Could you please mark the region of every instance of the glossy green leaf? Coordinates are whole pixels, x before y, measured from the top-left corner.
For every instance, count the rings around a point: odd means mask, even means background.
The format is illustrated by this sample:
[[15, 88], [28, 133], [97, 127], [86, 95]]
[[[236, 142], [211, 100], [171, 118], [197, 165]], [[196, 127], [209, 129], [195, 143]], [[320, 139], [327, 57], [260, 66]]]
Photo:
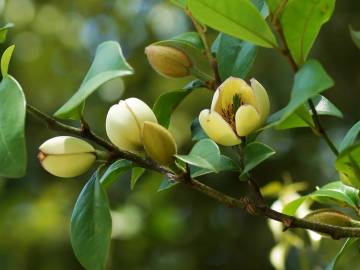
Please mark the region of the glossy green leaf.
[[303, 104], [309, 99], [324, 91], [329, 88], [333, 86], [334, 82], [329, 76], [323, 68], [320, 63], [314, 60], [308, 60], [300, 70], [296, 73], [295, 77], [295, 81], [292, 90], [290, 101], [283, 111], [281, 118], [277, 124], [279, 124], [285, 120]]
[[204, 132], [199, 122], [198, 117], [197, 117], [193, 119], [191, 126], [191, 137], [193, 141], [199, 141], [203, 139], [208, 138], [207, 134]]
[[10, 75], [6, 75], [0, 83], [0, 101], [1, 105], [0, 108], [0, 176], [11, 178], [19, 178], [24, 176], [26, 172], [27, 160], [27, 155], [24, 130], [25, 128], [26, 103], [23, 91], [19, 83]]
[[131, 180], [130, 186], [131, 190], [133, 190], [136, 184], [142, 175], [144, 174], [145, 170], [144, 168], [140, 167], [135, 167], [132, 169]]
[[7, 75], [8, 73], [8, 69], [9, 65], [13, 52], [15, 48], [15, 45], [11, 45], [13, 46], [9, 46], [4, 52], [1, 58], [1, 73], [3, 77]]
[[79, 196], [76, 203], [72, 214], [70, 231], [72, 247], [76, 256], [83, 267], [88, 270], [101, 270], [105, 269], [105, 264], [110, 245], [112, 224], [108, 199], [103, 187], [100, 185], [98, 172], [95, 173], [84, 187]]
[[339, 150], [340, 152], [344, 151], [347, 147], [351, 146], [355, 141], [360, 132], [360, 121], [357, 122], [357, 123], [353, 125], [351, 129], [348, 131], [346, 135], [343, 139], [340, 145]]
[[[314, 104], [316, 110], [319, 116], [320, 115], [326, 115], [342, 118], [343, 116], [342, 112], [332, 103], [326, 98], [324, 96], [318, 95], [314, 97], [313, 96], [312, 100]], [[310, 107], [309, 110], [310, 112]]]
[[333, 270], [337, 269], [335, 267], [339, 260], [343, 255], [344, 253], [350, 249], [353, 245], [359, 241], [359, 239], [357, 238], [347, 238], [344, 244], [334, 258], [326, 268], [325, 270]]
[[279, 122], [283, 115], [286, 111], [286, 107], [270, 116], [268, 120], [268, 124], [264, 129], [271, 127], [275, 124], [278, 123], [277, 124], [275, 128], [279, 130], [283, 130], [287, 129], [305, 127], [313, 127], [314, 125], [313, 118], [312, 120], [311, 114], [305, 105], [300, 105], [295, 111], [283, 120], [284, 121]]
[[251, 69], [255, 61], [257, 53], [257, 47], [250, 43], [242, 41], [234, 37], [227, 35], [221, 32], [218, 37], [218, 45], [216, 53], [217, 57], [216, 56], [219, 70], [219, 74], [222, 80], [224, 80], [231, 76], [242, 78], [245, 78], [248, 73]]
[[121, 159], [116, 161], [110, 165], [102, 176], [101, 175], [100, 181], [101, 185], [105, 188], [107, 188], [123, 174], [127, 171], [132, 168], [132, 164], [129, 160]]
[[313, 200], [316, 200], [322, 202], [321, 199], [324, 198], [331, 199], [337, 201], [338, 203], [345, 204], [352, 208], [357, 212], [360, 200], [359, 195], [359, 191], [356, 189], [352, 187], [345, 185], [341, 182], [340, 181], [336, 181], [328, 184], [311, 193], [310, 195]]
[[203, 82], [196, 80], [189, 84], [183, 89], [168, 92], [160, 96], [155, 103], [153, 107], [153, 110], [158, 120], [159, 124], [167, 128], [170, 123], [171, 115], [184, 99], [195, 89], [203, 87]]
[[190, 155], [176, 155], [176, 159], [177, 158], [190, 165], [191, 165], [209, 170], [210, 171], [214, 172], [216, 171], [214, 167], [205, 159], [199, 156], [197, 156], [189, 154]]
[[184, 33], [171, 39], [167, 40], [160, 41], [152, 44], [155, 45], [166, 46], [174, 48], [179, 50], [186, 54], [192, 63], [192, 67], [190, 69], [191, 74], [197, 78], [206, 81], [213, 79], [213, 72], [208, 59], [205, 54], [201, 40], [198, 34], [194, 32], [187, 32], [189, 33]]
[[257, 8], [260, 12], [260, 14], [264, 17], [262, 18], [267, 18], [267, 17], [269, 14], [269, 9], [267, 4], [265, 0], [251, 0], [251, 1]]
[[360, 48], [360, 31], [356, 31], [350, 26], [349, 25], [350, 34], [352, 39], [354, 43], [357, 47], [359, 50]]
[[200, 156], [206, 160], [213, 166], [214, 170], [211, 170], [206, 168], [202, 168], [191, 166], [190, 168], [191, 176], [196, 177], [210, 173], [214, 172], [229, 171], [233, 171], [237, 169], [235, 164], [229, 157], [222, 155], [219, 148], [216, 143], [209, 139], [204, 139], [194, 145], [193, 149], [191, 150], [190, 155]]
[[282, 6], [286, 6], [285, 5], [288, 0], [269, 0], [265, 1], [267, 2], [270, 12], [273, 13], [279, 10], [277, 9], [281, 9]]
[[53, 116], [66, 119], [80, 119], [80, 118], [86, 98], [90, 96], [95, 91], [103, 84], [115, 78], [133, 74], [133, 69], [126, 61], [124, 57], [119, 43], [114, 41], [106, 41], [98, 46], [94, 59], [90, 68], [78, 90]]
[[292, 0], [287, 2], [286, 6], [281, 15], [280, 20], [287, 45], [293, 58], [297, 64], [302, 65], [306, 60], [310, 50], [321, 28], [321, 26], [329, 20], [333, 12], [335, 5], [335, 0]]
[[258, 142], [254, 142], [247, 144], [244, 150], [244, 170], [243, 170], [241, 175], [244, 175], [250, 171], [270, 157], [275, 154], [274, 150], [268, 146], [262, 143]]
[[216, 0], [188, 0], [188, 5], [190, 10], [197, 20], [219, 31], [263, 47], [277, 47], [277, 42], [268, 25], [254, 4], [248, 0], [239, 0], [235, 1], [231, 0], [224, 0], [220, 1]]
[[14, 27], [14, 24], [12, 23], [7, 23], [7, 24], [0, 28], [0, 43], [4, 43], [4, 42], [6, 39], [7, 33], [10, 28]]

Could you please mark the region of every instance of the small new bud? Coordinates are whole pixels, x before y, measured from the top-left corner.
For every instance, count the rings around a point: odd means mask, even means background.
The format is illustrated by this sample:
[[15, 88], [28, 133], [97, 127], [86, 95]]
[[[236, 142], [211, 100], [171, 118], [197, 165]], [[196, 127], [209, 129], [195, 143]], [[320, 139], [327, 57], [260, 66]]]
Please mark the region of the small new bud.
[[38, 158], [43, 168], [50, 173], [56, 176], [66, 178], [74, 177], [85, 173], [93, 164], [96, 158], [95, 149], [87, 142], [77, 138], [69, 136], [59, 136], [48, 140], [42, 144], [39, 148]]
[[149, 62], [153, 69], [161, 75], [167, 78], [180, 78], [185, 77], [190, 75], [190, 68], [192, 67], [192, 63], [186, 54], [180, 50], [172, 47], [159, 45], [151, 45], [145, 48], [145, 53], [147, 56]]
[[143, 142], [144, 148], [147, 154], [154, 160], [160, 164], [169, 167], [174, 164], [175, 159], [174, 156], [177, 152], [177, 148], [175, 140], [171, 133], [167, 129], [156, 123], [150, 122], [144, 122], [143, 133]]
[[[321, 209], [316, 211], [312, 212], [304, 217], [304, 219], [310, 221], [318, 223], [326, 224], [335, 226], [346, 227], [352, 227], [354, 224], [353, 220], [348, 216], [338, 211], [331, 209]], [[328, 236], [328, 235], [320, 233], [323, 236]]]

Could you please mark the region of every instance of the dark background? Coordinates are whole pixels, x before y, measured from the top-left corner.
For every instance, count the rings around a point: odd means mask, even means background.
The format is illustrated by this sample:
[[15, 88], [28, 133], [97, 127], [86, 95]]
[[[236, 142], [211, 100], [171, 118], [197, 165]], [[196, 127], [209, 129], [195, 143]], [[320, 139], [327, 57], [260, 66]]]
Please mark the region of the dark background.
[[[104, 127], [106, 113], [109, 107], [121, 98], [137, 96], [151, 105], [161, 93], [182, 87], [188, 80], [166, 80], [155, 73], [148, 64], [143, 50], [149, 43], [172, 37], [193, 27], [180, 9], [166, 1], [146, 0], [78, 0], [74, 1], [0, 0], [1, 23], [12, 22], [17, 26], [9, 32], [7, 43], [2, 45], [2, 51], [10, 44], [17, 45], [9, 71], [22, 85], [29, 103], [52, 115], [78, 88], [90, 64], [97, 44], [110, 39], [119, 41], [129, 62], [135, 68], [135, 75], [109, 82], [88, 99], [85, 116], [94, 130], [105, 136]], [[200, 194], [180, 186], [172, 190], [156, 193], [161, 177], [153, 173], [147, 173], [140, 181], [134, 191], [130, 191], [128, 173], [110, 188], [109, 194], [113, 211], [114, 228], [111, 252], [107, 269], [151, 270], [248, 269], [273, 269], [268, 259], [270, 251], [275, 242], [264, 218], [250, 216], [238, 210], [229, 209]], [[77, 196], [90, 174], [73, 179], [58, 179], [45, 172], [36, 160], [37, 148], [43, 141], [58, 134], [46, 129], [42, 123], [28, 115], [27, 138], [29, 159], [28, 174], [22, 179], [0, 179], [0, 270], [41, 270], [82, 269], [72, 252], [68, 235], [71, 212]], [[333, 139], [338, 143], [350, 126], [360, 119], [360, 52], [351, 41], [348, 29], [349, 24], [360, 30], [360, 2], [354, 0], [338, 1], [332, 20], [324, 26], [310, 56], [319, 59], [337, 84], [324, 94], [344, 112], [344, 119], [323, 118], [324, 125]], [[325, 144], [307, 129], [297, 129], [283, 132], [268, 130], [260, 138], [277, 150], [277, 155], [256, 169], [255, 176], [261, 186], [274, 181], [308, 182], [307, 191], [331, 181], [338, 180], [332, 165], [335, 158]], [[256, 77], [269, 91], [272, 113], [288, 103], [293, 74], [285, 59], [273, 50], [261, 49], [249, 78]], [[176, 138], [181, 154], [191, 149], [190, 122], [202, 109], [210, 106], [211, 92], [199, 91], [188, 97], [172, 117], [171, 130]], [[341, 241], [323, 240], [317, 250], [308, 244], [307, 236], [300, 232], [301, 249], [291, 248], [286, 269], [322, 269], [340, 247]], [[246, 185], [238, 182], [236, 175], [224, 174], [200, 180], [236, 196], [246, 191]], [[355, 253], [344, 258], [341, 269], [356, 269], [355, 263], [360, 261]], [[210, 39], [215, 39], [216, 33], [210, 32]]]

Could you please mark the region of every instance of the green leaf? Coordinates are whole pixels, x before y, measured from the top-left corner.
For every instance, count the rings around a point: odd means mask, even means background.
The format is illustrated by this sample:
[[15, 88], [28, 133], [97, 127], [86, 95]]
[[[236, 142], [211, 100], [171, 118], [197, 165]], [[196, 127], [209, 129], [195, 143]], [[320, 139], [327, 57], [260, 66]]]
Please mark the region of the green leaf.
[[198, 176], [214, 172], [217, 173], [221, 171], [235, 170], [236, 166], [233, 161], [229, 158], [221, 154], [219, 148], [216, 143], [209, 139], [204, 139], [196, 143], [188, 155], [176, 155], [179, 159], [191, 165], [190, 170], [192, 177], [198, 177]]
[[277, 124], [279, 124], [284, 121], [303, 104], [309, 99], [324, 91], [329, 88], [333, 86], [334, 82], [329, 76], [323, 68], [320, 63], [315, 60], [308, 60], [299, 71], [295, 74], [295, 81], [292, 90], [290, 101], [283, 111], [281, 118]]
[[326, 270], [335, 270], [335, 267], [338, 261], [343, 255], [346, 251], [350, 249], [353, 245], [354, 244], [360, 240], [357, 238], [347, 238], [344, 244], [334, 258], [331, 262], [326, 268]]
[[271, 13], [273, 13], [279, 9], [283, 5], [289, 0], [267, 0], [267, 3]]
[[208, 137], [204, 131], [203, 130], [199, 122], [198, 117], [197, 117], [193, 119], [191, 126], [191, 136], [193, 141], [198, 141], [203, 139], [208, 138]]
[[98, 46], [93, 62], [80, 87], [76, 93], [53, 115], [57, 117], [67, 119], [80, 119], [86, 98], [88, 97], [103, 84], [115, 78], [133, 74], [133, 69], [126, 61], [124, 57], [119, 43], [114, 41], [106, 41]]
[[153, 110], [158, 120], [159, 124], [167, 128], [170, 123], [171, 115], [184, 99], [195, 89], [203, 87], [203, 82], [196, 80], [189, 84], [183, 89], [168, 92], [160, 96], [156, 101], [153, 107]]
[[253, 142], [246, 145], [246, 146], [244, 150], [244, 169], [241, 175], [243, 176], [244, 175], [264, 161], [276, 153], [275, 152], [274, 150], [268, 146], [262, 143], [258, 142]]
[[180, 183], [178, 182], [174, 182], [173, 180], [169, 180], [169, 179], [165, 177], [162, 182], [161, 182], [159, 187], [157, 191], [158, 192], [166, 190], [172, 188], [178, 184]]
[[237, 168], [233, 161], [228, 157], [222, 155], [218, 146], [215, 142], [210, 139], [204, 139], [195, 144], [191, 151], [189, 155], [198, 156], [204, 159], [212, 165], [214, 169], [214, 171], [208, 169], [190, 166], [191, 177], [196, 177], [210, 173], [215, 172], [227, 171], [236, 170]]
[[11, 45], [5, 50], [1, 58], [1, 72], [3, 77], [7, 75], [8, 73], [8, 69], [9, 65], [13, 52], [15, 48], [15, 45]]
[[286, 112], [286, 108], [284, 108], [275, 113], [269, 117], [268, 121], [268, 125], [262, 129], [266, 129], [275, 125], [276, 125], [275, 129], [281, 130], [304, 127], [313, 127], [314, 123], [310, 113], [305, 105], [300, 105], [296, 110], [282, 121], [280, 123], [280, 119], [284, 116], [282, 115]]
[[335, 0], [292, 0], [287, 2], [280, 19], [286, 42], [292, 56], [297, 64], [302, 65], [306, 60], [310, 50], [321, 28], [321, 26], [329, 20], [333, 12], [335, 5]]
[[[326, 98], [324, 96], [318, 95], [314, 97], [313, 96], [312, 100], [314, 104], [316, 110], [319, 116], [320, 115], [325, 115], [334, 116], [340, 118], [344, 117], [343, 116], [342, 112], [332, 103]], [[309, 107], [309, 111], [311, 111], [310, 109]]]
[[182, 8], [185, 8], [186, 6], [186, 0], [171, 0], [169, 1], [176, 5]]
[[350, 182], [348, 184], [355, 187], [359, 189], [360, 187], [360, 142], [348, 147], [339, 154], [336, 160], [335, 165], [336, 170], [339, 172], [347, 179], [346, 182]]
[[357, 47], [359, 50], [360, 48], [360, 31], [356, 31], [351, 27], [353, 26], [349, 26], [350, 34], [352, 39], [354, 43]]
[[345, 185], [341, 182], [340, 181], [336, 181], [328, 184], [311, 193], [310, 195], [312, 199], [317, 201], [324, 202], [320, 199], [324, 198], [328, 198], [347, 205], [352, 208], [357, 212], [360, 200], [359, 195], [359, 191], [356, 189], [352, 187]]
[[201, 22], [219, 31], [263, 47], [277, 47], [277, 42], [265, 20], [252, 2], [248, 0], [239, 0], [235, 1], [231, 0], [224, 0], [220, 1], [216, 0], [188, 0], [188, 6], [193, 15]]
[[27, 155], [24, 130], [25, 128], [26, 103], [23, 91], [19, 83], [10, 75], [5, 75], [0, 84], [0, 101], [1, 105], [0, 108], [0, 176], [11, 178], [19, 178], [24, 176], [26, 172], [27, 160]]
[[130, 161], [123, 159], [121, 159], [116, 161], [110, 165], [102, 176], [101, 175], [100, 181], [101, 185], [105, 188], [109, 187], [113, 182], [117, 180], [120, 176], [130, 169], [131, 169], [133, 165]]
[[245, 78], [248, 73], [251, 69], [255, 61], [257, 53], [257, 47], [250, 43], [241, 41], [238, 39], [227, 35], [221, 32], [218, 37], [219, 41], [217, 50], [216, 55], [219, 71], [220, 76], [222, 80], [224, 80], [231, 76], [242, 78]]
[[346, 136], [344, 137], [340, 145], [339, 150], [341, 152], [343, 151], [354, 143], [356, 139], [360, 132], [360, 121], [357, 122], [357, 123], [353, 125], [351, 129], [347, 132]]
[[174, 48], [179, 50], [186, 54], [190, 60], [192, 64], [190, 71], [193, 76], [204, 81], [213, 80], [213, 72], [208, 59], [205, 54], [202, 42], [198, 34], [194, 32], [188, 32], [177, 36], [169, 40], [165, 40], [154, 43], [152, 45], [166, 46]]
[[293, 216], [295, 215], [298, 209], [305, 201], [308, 197], [309, 196], [302, 196], [290, 202], [285, 205], [282, 211], [283, 214], [285, 214]]
[[3, 43], [6, 39], [7, 33], [10, 28], [14, 27], [14, 24], [12, 23], [7, 23], [6, 25], [0, 28], [0, 43]]
[[105, 268], [105, 264], [110, 245], [112, 224], [108, 200], [105, 192], [99, 181], [98, 171], [96, 171], [80, 193], [74, 208], [71, 219], [71, 229], [70, 227], [71, 242], [74, 252], [79, 261], [84, 268], [88, 270], [102, 270]]
[[141, 167], [135, 167], [132, 169], [131, 180], [131, 185], [130, 183], [131, 190], [133, 190], [137, 182], [144, 173], [145, 171], [145, 169]]
[[267, 4], [265, 0], [251, 0], [251, 1], [257, 8], [260, 12], [260, 14], [264, 17], [262, 18], [267, 18], [267, 17], [269, 14], [269, 9]]

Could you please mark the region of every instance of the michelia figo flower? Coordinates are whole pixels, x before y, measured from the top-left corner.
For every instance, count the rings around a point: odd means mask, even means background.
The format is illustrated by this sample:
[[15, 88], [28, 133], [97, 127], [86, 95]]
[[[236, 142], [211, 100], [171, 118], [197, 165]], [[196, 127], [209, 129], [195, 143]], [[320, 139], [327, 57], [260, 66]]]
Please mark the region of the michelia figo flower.
[[191, 61], [185, 53], [178, 49], [172, 47], [160, 45], [151, 45], [145, 48], [145, 53], [147, 57], [150, 64], [156, 72], [157, 72], [161, 75], [167, 78], [180, 78], [185, 77], [190, 75], [190, 69], [192, 65]]
[[50, 173], [56, 176], [66, 178], [74, 177], [85, 173], [92, 165], [96, 159], [95, 149], [87, 142], [77, 138], [69, 136], [59, 136], [48, 140], [42, 144], [39, 148], [38, 158], [43, 168]]
[[142, 135], [143, 125], [145, 121], [157, 123], [157, 120], [155, 115], [149, 106], [139, 99], [135, 98], [129, 98], [125, 100], [121, 100], [118, 104], [112, 106], [109, 110], [106, 119], [106, 133], [112, 143], [121, 149], [133, 152], [136, 152], [142, 149]]
[[251, 87], [243, 79], [232, 77], [228, 77], [219, 87], [214, 94], [210, 110], [206, 109], [200, 112], [199, 119], [200, 124], [206, 134], [213, 140], [221, 145], [230, 146], [236, 145], [241, 143], [240, 137], [247, 136], [261, 126], [265, 121], [269, 113], [269, 99], [266, 91], [262, 85], [255, 79], [251, 79]]
[[154, 160], [158, 163], [165, 166], [171, 166], [175, 160], [174, 156], [177, 152], [177, 146], [174, 138], [170, 132], [167, 129], [156, 123], [145, 121], [143, 129], [143, 142], [144, 148], [147, 154]]

